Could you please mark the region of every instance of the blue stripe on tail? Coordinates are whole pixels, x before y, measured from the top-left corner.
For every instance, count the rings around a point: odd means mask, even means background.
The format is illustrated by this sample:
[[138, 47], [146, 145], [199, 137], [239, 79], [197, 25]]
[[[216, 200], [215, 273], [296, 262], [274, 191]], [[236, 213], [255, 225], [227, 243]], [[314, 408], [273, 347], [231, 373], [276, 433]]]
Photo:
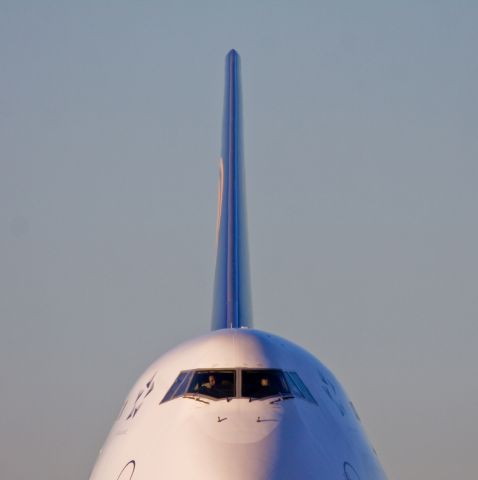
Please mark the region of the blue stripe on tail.
[[242, 137], [242, 124], [240, 74], [240, 58], [236, 50], [231, 50], [226, 57], [225, 89], [222, 148], [220, 171], [217, 237], [217, 251], [212, 321], [212, 329], [248, 327], [252, 326], [252, 317], [247, 237]]

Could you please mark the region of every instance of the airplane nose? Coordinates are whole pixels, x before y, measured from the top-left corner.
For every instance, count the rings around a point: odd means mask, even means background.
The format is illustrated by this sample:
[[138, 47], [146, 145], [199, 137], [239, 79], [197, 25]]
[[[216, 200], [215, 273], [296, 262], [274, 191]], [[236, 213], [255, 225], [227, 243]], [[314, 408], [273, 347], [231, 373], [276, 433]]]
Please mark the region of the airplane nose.
[[[295, 414], [292, 405], [288, 407], [267, 408], [262, 404], [252, 405], [246, 400], [247, 404], [236, 401], [236, 405], [224, 405], [224, 411], [202, 408], [200, 415], [197, 410], [194, 417], [177, 429], [168, 446], [165, 460], [168, 465], [169, 475], [161, 478], [212, 480], [291, 480], [297, 478], [303, 480], [317, 478], [312, 465], [307, 464], [317, 456], [313, 451], [313, 441], [307, 442], [308, 432]], [[187, 458], [183, 458], [182, 452], [187, 452]]]

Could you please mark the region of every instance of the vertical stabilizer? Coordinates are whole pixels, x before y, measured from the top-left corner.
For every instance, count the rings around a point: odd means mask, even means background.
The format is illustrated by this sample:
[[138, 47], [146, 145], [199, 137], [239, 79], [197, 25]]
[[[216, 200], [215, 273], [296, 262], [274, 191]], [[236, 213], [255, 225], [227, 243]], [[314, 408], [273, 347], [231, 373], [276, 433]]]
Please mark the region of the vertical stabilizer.
[[252, 326], [252, 314], [250, 288], [245, 198], [242, 134], [241, 90], [240, 81], [240, 58], [236, 50], [231, 50], [226, 57], [222, 152], [220, 167], [217, 230], [217, 251], [212, 319], [212, 329], [231, 328], [239, 328], [245, 326]]

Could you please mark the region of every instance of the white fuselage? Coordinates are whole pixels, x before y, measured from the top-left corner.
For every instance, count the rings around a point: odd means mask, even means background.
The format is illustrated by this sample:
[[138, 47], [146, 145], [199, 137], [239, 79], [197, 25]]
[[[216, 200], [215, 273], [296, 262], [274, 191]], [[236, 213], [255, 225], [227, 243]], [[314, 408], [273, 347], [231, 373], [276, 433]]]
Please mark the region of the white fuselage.
[[[256, 330], [243, 328], [217, 330], [181, 345], [162, 356], [145, 371], [131, 391], [99, 455], [89, 480], [190, 480], [343, 480], [382, 480], [386, 478], [373, 449], [367, 440], [355, 409], [331, 372], [313, 356], [298, 346], [280, 337]], [[297, 372], [317, 403], [297, 397], [291, 398], [276, 396], [254, 400], [241, 396], [217, 399], [198, 396], [181, 396], [168, 401], [161, 402], [180, 372], [195, 369], [275, 369]]]

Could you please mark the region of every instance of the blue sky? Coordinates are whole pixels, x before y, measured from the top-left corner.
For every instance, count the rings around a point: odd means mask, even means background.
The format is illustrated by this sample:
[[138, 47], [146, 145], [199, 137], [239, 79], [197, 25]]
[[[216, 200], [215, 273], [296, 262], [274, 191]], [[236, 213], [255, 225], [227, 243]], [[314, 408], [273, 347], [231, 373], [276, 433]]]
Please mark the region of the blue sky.
[[222, 108], [224, 55], [234, 47], [242, 56], [249, 233], [255, 325], [303, 344], [335, 372], [353, 399], [391, 480], [474, 478], [478, 403], [478, 214], [478, 91], [478, 3], [469, 1], [359, 2], [294, 2], [28, 1], [0, 0], [0, 385], [0, 466], [8, 480], [86, 478], [126, 393], [142, 370], [170, 347], [209, 329], [214, 263], [214, 236]]

